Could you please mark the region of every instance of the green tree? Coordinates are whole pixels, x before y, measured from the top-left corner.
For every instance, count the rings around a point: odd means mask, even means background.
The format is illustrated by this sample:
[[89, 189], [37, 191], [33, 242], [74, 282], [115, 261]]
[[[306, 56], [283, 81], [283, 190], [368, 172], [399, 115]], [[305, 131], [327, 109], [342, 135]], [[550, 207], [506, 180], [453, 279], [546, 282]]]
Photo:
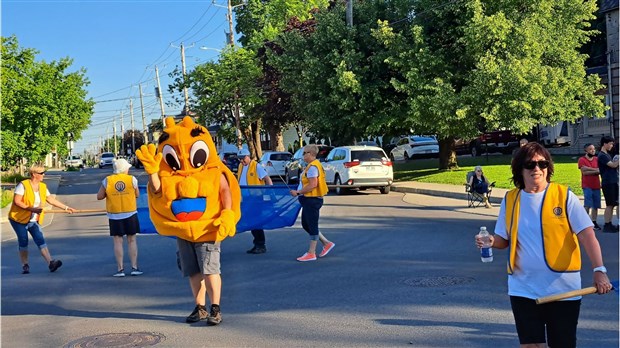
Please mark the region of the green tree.
[[55, 147], [62, 158], [68, 153], [66, 146], [66, 132], [72, 132], [76, 140], [80, 138], [82, 131], [88, 127], [93, 110], [94, 102], [86, 99], [87, 91], [83, 88], [89, 84], [83, 68], [73, 72], [66, 71], [71, 67], [72, 60], [68, 58], [50, 62], [36, 61], [37, 50], [20, 48], [16, 36], [2, 37], [2, 62], [1, 66], [2, 112], [1, 118], [2, 126], [2, 144], [0, 153], [2, 164], [11, 166], [20, 163], [22, 158], [26, 158], [30, 163], [42, 161]]

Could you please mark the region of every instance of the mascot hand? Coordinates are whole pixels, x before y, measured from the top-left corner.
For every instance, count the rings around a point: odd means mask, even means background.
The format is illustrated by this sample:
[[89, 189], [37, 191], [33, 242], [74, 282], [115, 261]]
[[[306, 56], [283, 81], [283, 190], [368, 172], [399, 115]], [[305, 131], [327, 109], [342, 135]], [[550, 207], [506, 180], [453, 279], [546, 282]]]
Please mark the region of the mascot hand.
[[218, 235], [219, 239], [223, 239], [230, 236], [231, 237], [235, 235], [236, 231], [236, 227], [235, 218], [233, 210], [229, 209], [224, 209], [221, 213], [220, 217], [214, 221], [214, 226], [219, 226]]
[[159, 168], [162, 157], [162, 153], [156, 153], [156, 148], [154, 144], [149, 144], [147, 145], [141, 145], [140, 149], [136, 150], [136, 156], [141, 162], [147, 174], [153, 174], [159, 172]]

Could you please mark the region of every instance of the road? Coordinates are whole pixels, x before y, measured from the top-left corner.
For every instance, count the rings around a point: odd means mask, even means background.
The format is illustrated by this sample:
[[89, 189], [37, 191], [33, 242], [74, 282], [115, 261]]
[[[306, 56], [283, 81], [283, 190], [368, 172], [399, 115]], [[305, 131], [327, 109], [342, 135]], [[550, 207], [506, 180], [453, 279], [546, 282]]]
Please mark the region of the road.
[[[194, 307], [189, 286], [176, 267], [174, 239], [155, 235], [139, 235], [138, 240], [140, 266], [145, 273], [137, 277], [112, 278], [116, 268], [105, 214], [59, 215], [44, 230], [51, 253], [65, 264], [55, 273], [50, 273], [31, 243], [31, 275], [21, 275], [16, 243], [10, 232], [10, 225], [2, 223], [2, 313], [1, 342], [3, 347], [54, 347], [85, 346], [101, 335], [99, 344], [117, 339], [128, 344], [114, 346], [147, 346], [149, 337], [159, 347], [376, 347], [380, 346], [439, 347], [516, 347], [518, 343], [506, 290], [505, 250], [496, 250], [494, 263], [482, 264], [472, 239], [482, 224], [493, 230], [495, 210], [470, 209], [463, 200], [393, 192], [387, 195], [369, 190], [344, 196], [329, 195], [322, 210], [321, 231], [338, 245], [328, 256], [315, 262], [301, 263], [294, 260], [306, 250], [308, 238], [298, 222], [293, 227], [267, 232], [267, 253], [260, 255], [245, 254], [252, 244], [252, 234], [242, 233], [223, 242], [222, 251], [223, 291], [222, 302], [223, 324], [207, 328], [204, 323], [186, 324], [184, 319]], [[619, 297], [591, 295], [583, 298], [578, 333], [579, 347], [618, 347]], [[95, 195], [101, 179], [112, 171], [108, 168], [65, 173], [57, 194], [60, 200], [80, 209], [104, 208]], [[618, 279], [618, 234], [599, 235], [609, 273]], [[583, 276], [584, 287], [591, 281], [589, 262], [585, 256]], [[145, 173], [136, 171], [142, 184], [146, 179]]]

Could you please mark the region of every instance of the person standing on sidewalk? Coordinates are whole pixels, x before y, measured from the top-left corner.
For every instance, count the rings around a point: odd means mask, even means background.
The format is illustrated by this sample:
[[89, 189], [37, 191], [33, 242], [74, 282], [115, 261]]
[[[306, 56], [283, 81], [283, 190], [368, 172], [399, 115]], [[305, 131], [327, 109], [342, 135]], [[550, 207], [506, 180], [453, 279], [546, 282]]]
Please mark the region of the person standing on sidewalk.
[[24, 180], [17, 185], [15, 189], [12, 205], [9, 212], [9, 221], [17, 236], [19, 248], [19, 254], [22, 265], [22, 274], [30, 274], [30, 269], [28, 255], [28, 232], [32, 236], [33, 240], [38, 247], [42, 256], [48, 265], [49, 271], [54, 272], [62, 265], [62, 261], [53, 259], [50, 254], [40, 224], [43, 220], [44, 214], [42, 207], [47, 203], [71, 213], [75, 213], [74, 209], [52, 197], [51, 196], [46, 184], [42, 181], [46, 172], [44, 167], [36, 164], [29, 168], [30, 179]]
[[604, 213], [604, 221], [603, 232], [612, 233], [618, 233], [618, 226], [612, 224], [613, 211], [615, 207], [617, 217], [619, 217], [618, 210], [618, 192], [619, 188], [618, 181], [618, 173], [617, 169], [619, 164], [617, 160], [613, 161], [611, 153], [614, 146], [614, 141], [612, 137], [608, 136], [603, 136], [601, 139], [601, 148], [598, 157], [598, 162], [602, 186], [602, 191], [605, 198], [606, 206]]
[[323, 204], [323, 196], [328, 193], [328, 188], [325, 179], [325, 173], [319, 160], [315, 159], [318, 153], [318, 147], [313, 144], [304, 147], [303, 154], [304, 161], [308, 164], [300, 177], [298, 188], [290, 191], [291, 195], [297, 197], [302, 207], [302, 213], [301, 217], [303, 229], [310, 235], [310, 241], [308, 251], [296, 260], [301, 262], [314, 261], [317, 259], [316, 254], [317, 241], [320, 240], [324, 247], [318, 257], [324, 257], [332, 250], [335, 244], [327, 239], [319, 230], [318, 224], [320, 215], [320, 210]]
[[584, 207], [586, 211], [590, 216], [594, 226], [594, 230], [601, 230], [601, 229], [597, 222], [598, 211], [601, 207], [601, 184], [599, 176], [598, 158], [596, 155], [596, 150], [594, 144], [586, 144], [584, 147], [585, 155], [579, 158], [578, 163], [578, 167], [582, 173], [581, 181], [584, 197]]
[[124, 268], [123, 241], [125, 234], [127, 237], [128, 250], [132, 267], [131, 276], [137, 276], [144, 273], [138, 268], [138, 249], [137, 245], [136, 234], [140, 231], [140, 227], [137, 212], [137, 202], [136, 200], [139, 196], [139, 190], [137, 178], [128, 174], [131, 165], [124, 159], [118, 159], [113, 161], [113, 174], [103, 179], [102, 184], [97, 194], [97, 199], [100, 200], [106, 199], [106, 208], [109, 221], [110, 236], [113, 236], [114, 248], [114, 253], [117, 264], [117, 272], [112, 276], [117, 277], [125, 277]]
[[[240, 186], [253, 185], [273, 185], [272, 181], [265, 169], [254, 160], [251, 159], [250, 152], [246, 149], [240, 149], [238, 155], [240, 162], [237, 172], [237, 178]], [[247, 250], [247, 253], [252, 254], [261, 254], [266, 252], [266, 244], [265, 233], [263, 229], [251, 230], [253, 237], [253, 248]]]

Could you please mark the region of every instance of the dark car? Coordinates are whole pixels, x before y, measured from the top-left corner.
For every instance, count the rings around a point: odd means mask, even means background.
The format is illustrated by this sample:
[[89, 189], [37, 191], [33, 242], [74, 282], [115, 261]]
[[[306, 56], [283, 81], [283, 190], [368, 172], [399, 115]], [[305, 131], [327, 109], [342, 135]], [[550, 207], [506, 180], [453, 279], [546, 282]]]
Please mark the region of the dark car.
[[[297, 183], [302, 172], [305, 168], [307, 164], [303, 159], [303, 147], [294, 153], [292, 159], [286, 163], [285, 168], [285, 173], [284, 178], [287, 184]], [[317, 155], [317, 159], [323, 163], [329, 152], [335, 147], [325, 145], [318, 145], [319, 151]]]
[[224, 152], [220, 153], [220, 158], [225, 165], [234, 173], [236, 173], [237, 172], [240, 161], [237, 155], [237, 152]]
[[479, 156], [483, 153], [489, 153], [500, 152], [504, 154], [510, 154], [515, 149], [519, 147], [519, 137], [518, 137], [507, 130], [498, 130], [480, 134], [477, 138], [471, 139], [456, 139], [455, 144], [455, 149], [457, 153], [467, 153], [474, 157]]

